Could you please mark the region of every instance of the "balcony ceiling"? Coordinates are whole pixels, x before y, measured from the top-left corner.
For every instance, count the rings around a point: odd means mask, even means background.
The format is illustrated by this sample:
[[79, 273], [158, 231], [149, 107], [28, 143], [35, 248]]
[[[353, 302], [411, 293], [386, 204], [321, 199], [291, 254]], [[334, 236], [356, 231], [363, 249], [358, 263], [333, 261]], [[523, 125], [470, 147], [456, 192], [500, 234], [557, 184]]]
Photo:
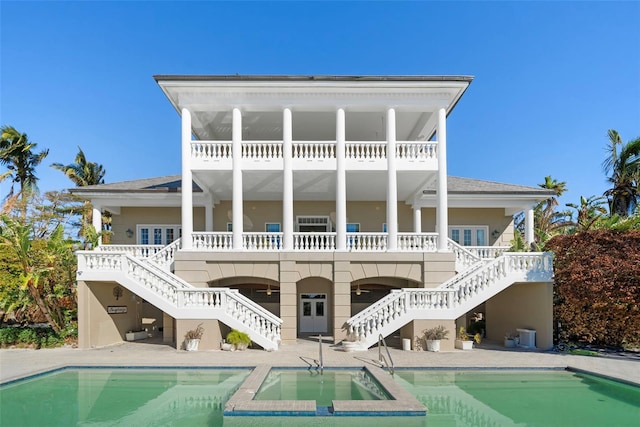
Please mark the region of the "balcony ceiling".
[[184, 107], [191, 111], [193, 132], [200, 140], [231, 140], [231, 112], [234, 107], [241, 108], [243, 115], [243, 140], [282, 140], [282, 109], [287, 107], [293, 110], [293, 140], [335, 140], [335, 112], [338, 107], [345, 108], [347, 140], [358, 141], [384, 140], [386, 135], [386, 109], [393, 106], [396, 110], [397, 127], [397, 140], [427, 140], [433, 135], [436, 123], [434, 112], [441, 107], [451, 112], [473, 78], [461, 76], [363, 76], [359, 77], [339, 76], [155, 76], [156, 80], [174, 107], [180, 114]]
[[[334, 171], [295, 171], [293, 176], [294, 192], [294, 200], [316, 201], [321, 200], [335, 200], [336, 179]], [[387, 185], [387, 176], [385, 172], [365, 171], [349, 171], [347, 175], [347, 199], [355, 201], [377, 201], [386, 199]], [[243, 199], [248, 200], [282, 200], [283, 182], [282, 173], [275, 171], [244, 171], [243, 176]], [[230, 171], [210, 171], [206, 173], [194, 172], [193, 176], [198, 185], [210, 192], [217, 201], [232, 199], [232, 176]], [[423, 172], [403, 172], [398, 174], [398, 201], [412, 201], [415, 195], [421, 192], [423, 184], [432, 174]]]

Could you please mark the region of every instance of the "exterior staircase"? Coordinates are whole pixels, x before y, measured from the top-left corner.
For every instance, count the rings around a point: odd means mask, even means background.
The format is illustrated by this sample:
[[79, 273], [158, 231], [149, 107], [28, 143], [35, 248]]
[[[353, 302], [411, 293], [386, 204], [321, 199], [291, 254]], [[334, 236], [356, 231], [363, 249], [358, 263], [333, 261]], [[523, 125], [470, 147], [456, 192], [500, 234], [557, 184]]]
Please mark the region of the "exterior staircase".
[[269, 351], [278, 349], [281, 338], [280, 331], [282, 320], [233, 289], [225, 288], [201, 288], [195, 287], [169, 271], [173, 261], [173, 256], [181, 243], [177, 241], [165, 247], [113, 246], [102, 246], [94, 251], [77, 251], [78, 261], [77, 279], [85, 281], [115, 281], [176, 319], [217, 319], [230, 327], [247, 333], [255, 343]]
[[552, 282], [553, 266], [552, 254], [539, 252], [515, 253], [504, 252], [491, 259], [483, 258], [469, 265], [462, 273], [453, 277], [436, 288], [406, 288], [395, 290], [348, 320], [348, 332], [361, 344], [360, 349], [366, 349], [377, 343], [379, 333], [386, 337], [406, 324], [417, 319], [456, 319], [515, 283], [528, 282]]

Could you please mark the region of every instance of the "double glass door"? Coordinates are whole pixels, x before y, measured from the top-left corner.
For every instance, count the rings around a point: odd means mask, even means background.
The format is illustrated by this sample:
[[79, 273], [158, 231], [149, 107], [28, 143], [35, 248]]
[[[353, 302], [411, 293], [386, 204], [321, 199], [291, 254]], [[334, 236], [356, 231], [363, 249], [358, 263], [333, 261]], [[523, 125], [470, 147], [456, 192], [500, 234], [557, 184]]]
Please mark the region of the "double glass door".
[[310, 293], [300, 295], [300, 333], [327, 333], [327, 315], [326, 311], [327, 305], [327, 294], [311, 293]]

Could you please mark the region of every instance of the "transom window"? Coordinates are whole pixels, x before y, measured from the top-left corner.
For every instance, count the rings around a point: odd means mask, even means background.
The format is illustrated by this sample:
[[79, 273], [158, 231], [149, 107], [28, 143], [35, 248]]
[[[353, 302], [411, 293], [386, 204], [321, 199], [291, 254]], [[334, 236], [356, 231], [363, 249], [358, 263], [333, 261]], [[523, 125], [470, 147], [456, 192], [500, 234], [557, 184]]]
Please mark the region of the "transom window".
[[465, 246], [488, 246], [488, 226], [449, 226], [449, 237], [458, 244]]

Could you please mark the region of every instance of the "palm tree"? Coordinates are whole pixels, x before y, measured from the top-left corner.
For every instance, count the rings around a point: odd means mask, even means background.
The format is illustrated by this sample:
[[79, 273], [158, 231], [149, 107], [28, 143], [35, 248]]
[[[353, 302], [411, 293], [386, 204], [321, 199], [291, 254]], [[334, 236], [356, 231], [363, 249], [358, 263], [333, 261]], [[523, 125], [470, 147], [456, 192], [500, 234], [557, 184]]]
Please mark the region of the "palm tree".
[[537, 238], [539, 243], [543, 243], [552, 235], [558, 232], [570, 224], [566, 217], [570, 215], [567, 211], [555, 211], [559, 203], [557, 197], [561, 196], [567, 189], [566, 182], [559, 182], [550, 176], [546, 176], [544, 184], [538, 184], [538, 187], [553, 191], [553, 196], [539, 203], [534, 210], [534, 214]]
[[94, 162], [88, 162], [84, 153], [80, 147], [78, 147], [78, 153], [75, 158], [75, 163], [64, 165], [60, 163], [54, 163], [50, 166], [62, 172], [79, 187], [91, 185], [103, 184], [106, 171], [104, 170], [103, 166]]
[[[103, 184], [106, 172], [101, 164], [87, 161], [85, 154], [79, 146], [78, 153], [75, 158], [75, 162], [68, 165], [64, 165], [60, 163], [54, 163], [50, 166], [62, 172], [78, 187], [82, 187], [92, 185]], [[85, 201], [85, 206], [83, 214], [83, 220], [81, 225], [79, 234], [85, 237], [85, 246], [95, 247], [95, 243], [101, 237], [107, 239], [107, 233], [98, 233], [93, 229], [92, 220], [92, 207], [90, 201]], [[107, 212], [103, 212], [102, 217], [102, 223], [109, 225], [111, 220], [111, 215]], [[92, 244], [87, 242], [94, 242]]]
[[576, 210], [577, 214], [574, 230], [577, 232], [589, 230], [595, 224], [607, 213], [606, 209], [602, 206], [605, 202], [605, 197], [592, 196], [588, 198], [581, 196], [580, 199], [580, 205], [569, 203], [566, 206], [570, 207]]
[[607, 148], [607, 156], [602, 165], [605, 172], [612, 187], [605, 191], [604, 195], [608, 198], [610, 211], [610, 215], [617, 214], [622, 217], [627, 217], [634, 211], [640, 199], [640, 192], [639, 188], [640, 178], [640, 137], [639, 137], [624, 144], [618, 132], [613, 129], [608, 130], [609, 145]]
[[2, 126], [1, 130], [0, 149], [0, 164], [6, 166], [8, 170], [4, 173], [0, 175], [0, 182], [10, 177], [12, 178], [12, 184], [8, 197], [14, 196], [14, 185], [17, 183], [20, 187], [19, 193], [15, 196], [19, 196], [22, 201], [32, 192], [37, 192], [37, 183], [38, 179], [35, 173], [35, 169], [49, 153], [48, 149], [40, 152], [34, 152], [37, 144], [29, 141], [26, 133], [21, 133], [11, 126]]

